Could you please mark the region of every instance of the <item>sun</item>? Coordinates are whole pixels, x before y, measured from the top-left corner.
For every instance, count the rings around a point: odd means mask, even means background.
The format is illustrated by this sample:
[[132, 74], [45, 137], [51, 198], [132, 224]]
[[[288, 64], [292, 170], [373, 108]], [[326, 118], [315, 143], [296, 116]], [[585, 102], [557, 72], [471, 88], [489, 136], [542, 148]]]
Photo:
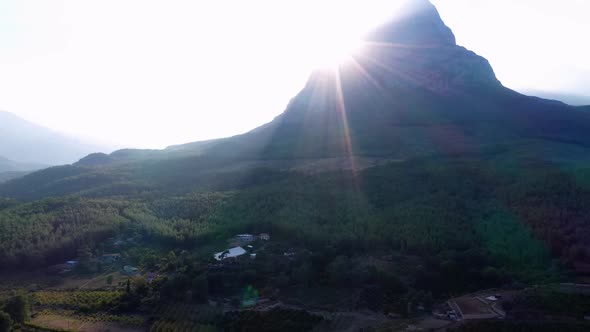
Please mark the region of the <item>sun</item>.
[[326, 40], [314, 50], [317, 63], [316, 66], [323, 68], [336, 68], [352, 60], [355, 55], [361, 50], [361, 41], [355, 38], [348, 39], [344, 38], [334, 39]]
[[361, 1], [323, 0], [319, 1], [299, 0], [293, 15], [298, 18], [297, 23], [292, 26], [294, 36], [303, 36], [297, 41], [305, 47], [296, 51], [300, 55], [310, 56], [308, 64], [312, 65], [315, 69], [338, 67], [352, 61], [355, 56], [363, 52], [363, 45], [362, 41], [368, 31], [391, 18], [391, 13], [395, 11], [399, 3], [406, 0], [367, 0]]
[[354, 56], [360, 54], [362, 43], [360, 39], [355, 37], [351, 38], [347, 38], [344, 36], [339, 38], [331, 37], [319, 40], [313, 47], [312, 52], [316, 69], [327, 69], [336, 68], [353, 60]]

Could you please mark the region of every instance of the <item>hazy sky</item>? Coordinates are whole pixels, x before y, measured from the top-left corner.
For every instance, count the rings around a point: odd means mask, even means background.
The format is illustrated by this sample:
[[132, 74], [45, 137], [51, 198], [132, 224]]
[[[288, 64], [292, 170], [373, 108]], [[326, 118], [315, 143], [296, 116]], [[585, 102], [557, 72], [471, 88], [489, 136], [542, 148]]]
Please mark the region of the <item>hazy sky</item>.
[[[283, 111], [290, 98], [300, 90], [312, 69], [329, 61], [345, 49], [367, 29], [394, 13], [397, 0], [165, 0], [0, 0], [0, 108], [56, 130], [122, 146], [159, 148], [173, 144], [237, 134], [267, 122]], [[590, 0], [433, 0], [443, 18], [456, 34], [458, 43], [488, 58], [501, 81], [509, 87], [548, 90], [590, 95], [590, 48], [587, 36], [590, 32]]]

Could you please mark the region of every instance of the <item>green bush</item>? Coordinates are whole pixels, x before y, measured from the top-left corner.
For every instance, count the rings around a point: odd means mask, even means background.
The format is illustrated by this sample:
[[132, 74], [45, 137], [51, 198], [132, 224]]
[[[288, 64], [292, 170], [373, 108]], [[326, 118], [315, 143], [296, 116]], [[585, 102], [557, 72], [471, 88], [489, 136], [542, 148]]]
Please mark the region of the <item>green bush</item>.
[[0, 332], [9, 332], [11, 329], [13, 322], [9, 314], [6, 313], [2, 311], [0, 311]]
[[30, 316], [31, 309], [31, 305], [29, 300], [27, 296], [22, 294], [10, 298], [4, 307], [4, 311], [10, 315], [14, 321], [20, 323], [24, 323]]

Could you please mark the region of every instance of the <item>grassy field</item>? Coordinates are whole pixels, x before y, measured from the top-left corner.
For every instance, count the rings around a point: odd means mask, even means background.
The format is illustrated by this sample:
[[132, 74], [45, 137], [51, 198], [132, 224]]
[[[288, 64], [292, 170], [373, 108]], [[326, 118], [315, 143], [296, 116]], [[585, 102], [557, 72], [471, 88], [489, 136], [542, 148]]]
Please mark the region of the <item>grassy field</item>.
[[[122, 284], [126, 282], [129, 277], [126, 275], [118, 271], [109, 272], [94, 276], [72, 276], [64, 278], [61, 283], [50, 288], [55, 289], [99, 289], [114, 288], [118, 287], [120, 283]], [[113, 277], [113, 282], [109, 285], [107, 282], [107, 278], [109, 275]]]
[[120, 316], [101, 313], [82, 315], [77, 314], [72, 310], [55, 310], [45, 309], [35, 314], [29, 323], [34, 326], [51, 329], [70, 331], [102, 331], [123, 332], [146, 331], [146, 321], [144, 317], [138, 316]]
[[69, 331], [100, 332], [135, 332], [146, 331], [146, 328], [142, 327], [125, 327], [117, 323], [90, 319], [87, 317], [82, 318], [74, 316], [62, 315], [58, 313], [53, 313], [50, 312], [46, 313], [38, 313], [30, 322], [31, 325], [43, 328], [47, 328], [51, 329]]

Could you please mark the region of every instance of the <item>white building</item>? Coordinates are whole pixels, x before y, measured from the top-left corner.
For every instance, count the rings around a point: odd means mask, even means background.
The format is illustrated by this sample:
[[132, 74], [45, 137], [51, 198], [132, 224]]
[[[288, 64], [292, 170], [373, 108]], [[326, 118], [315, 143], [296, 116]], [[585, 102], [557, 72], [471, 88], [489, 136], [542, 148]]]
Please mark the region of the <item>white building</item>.
[[236, 247], [225, 250], [225, 251], [214, 254], [214, 258], [219, 261], [224, 259], [237, 257], [246, 254], [246, 250], [241, 247]]
[[127, 265], [123, 267], [123, 270], [126, 274], [131, 275], [135, 275], [139, 274], [139, 269], [135, 267], [128, 265]]

